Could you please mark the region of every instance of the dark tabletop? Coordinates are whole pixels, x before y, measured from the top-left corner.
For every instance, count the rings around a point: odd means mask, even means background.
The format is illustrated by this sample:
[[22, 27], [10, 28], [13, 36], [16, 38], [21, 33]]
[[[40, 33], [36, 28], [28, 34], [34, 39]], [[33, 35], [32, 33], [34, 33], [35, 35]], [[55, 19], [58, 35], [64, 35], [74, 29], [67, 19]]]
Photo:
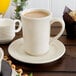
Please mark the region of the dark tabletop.
[[[0, 46], [1, 47], [4, 49], [5, 55], [7, 55], [9, 58], [10, 59], [13, 61], [13, 65], [14, 63], [17, 67], [18, 68], [22, 68], [23, 69], [25, 73], [33, 72], [34, 74], [34, 76], [76, 76], [76, 39], [68, 39], [66, 35], [66, 34], [65, 30], [63, 34], [59, 39], [62, 43], [63, 42], [66, 48], [66, 52], [63, 57], [56, 61], [51, 63], [43, 64], [39, 65], [41, 64], [36, 65], [38, 64], [32, 64], [22, 63], [18, 61], [17, 61], [11, 57], [9, 56], [8, 51], [8, 47], [10, 44], [11, 43], [7, 44], [1, 45]], [[59, 26], [56, 26], [52, 27], [52, 34], [50, 35], [54, 36], [58, 33], [61, 27]], [[12, 42], [17, 39], [22, 37], [22, 31], [20, 31], [20, 32], [16, 34], [16, 36]]]

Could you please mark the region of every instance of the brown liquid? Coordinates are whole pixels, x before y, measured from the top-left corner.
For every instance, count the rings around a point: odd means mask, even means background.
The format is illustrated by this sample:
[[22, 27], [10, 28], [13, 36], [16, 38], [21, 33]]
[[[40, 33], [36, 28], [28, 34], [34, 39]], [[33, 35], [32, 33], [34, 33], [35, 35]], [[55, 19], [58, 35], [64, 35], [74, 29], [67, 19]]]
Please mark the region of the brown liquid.
[[48, 13], [41, 11], [34, 11], [24, 14], [24, 16], [32, 18], [40, 18], [48, 16]]

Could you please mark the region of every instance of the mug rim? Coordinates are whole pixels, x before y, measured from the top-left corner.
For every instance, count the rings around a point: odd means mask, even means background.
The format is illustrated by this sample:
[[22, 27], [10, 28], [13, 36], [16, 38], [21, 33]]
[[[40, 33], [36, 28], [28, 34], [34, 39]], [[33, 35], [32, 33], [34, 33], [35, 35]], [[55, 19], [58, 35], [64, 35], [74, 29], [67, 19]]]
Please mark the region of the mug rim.
[[[52, 12], [46, 9], [40, 9], [36, 8], [33, 8], [29, 9], [24, 9], [21, 13], [21, 18], [24, 18], [34, 20], [40, 20], [45, 19], [49, 17], [52, 17]], [[24, 14], [28, 13], [29, 12], [31, 11], [41, 11], [48, 14], [47, 16], [39, 18], [33, 18], [24, 16]]]
[[1, 58], [0, 56], [0, 61], [3, 59], [4, 53], [2, 49], [3, 48], [0, 48]]

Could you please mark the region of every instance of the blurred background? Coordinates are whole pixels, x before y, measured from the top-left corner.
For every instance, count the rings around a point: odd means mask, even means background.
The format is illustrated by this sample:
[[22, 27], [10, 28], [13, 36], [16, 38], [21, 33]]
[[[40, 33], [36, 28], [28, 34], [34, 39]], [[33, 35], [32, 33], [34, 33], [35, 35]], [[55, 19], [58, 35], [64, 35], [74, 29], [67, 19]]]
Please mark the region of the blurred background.
[[[53, 16], [56, 17], [62, 17], [65, 6], [67, 6], [72, 9], [75, 10], [76, 10], [76, 0], [27, 0], [27, 4], [25, 8], [43, 8], [48, 9], [53, 12]], [[13, 15], [15, 8], [14, 4], [13, 3], [12, 1], [11, 4], [6, 14], [5, 13], [5, 17], [11, 17]]]

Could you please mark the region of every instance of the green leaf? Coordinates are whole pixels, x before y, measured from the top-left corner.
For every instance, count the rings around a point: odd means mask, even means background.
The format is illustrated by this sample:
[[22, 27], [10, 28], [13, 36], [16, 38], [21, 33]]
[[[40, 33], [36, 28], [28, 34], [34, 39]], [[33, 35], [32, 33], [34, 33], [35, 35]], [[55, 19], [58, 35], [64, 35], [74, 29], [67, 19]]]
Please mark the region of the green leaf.
[[21, 0], [21, 1], [18, 5], [18, 0], [13, 0], [13, 1], [16, 5], [16, 10], [15, 8], [16, 15], [15, 13], [15, 18], [20, 19], [20, 16], [19, 12], [22, 11], [25, 6], [26, 8], [26, 1], [28, 0]]
[[14, 0], [15, 3], [17, 3], [17, 0]]
[[20, 76], [18, 73], [16, 76]]
[[33, 76], [33, 73], [30, 73], [29, 76]]

